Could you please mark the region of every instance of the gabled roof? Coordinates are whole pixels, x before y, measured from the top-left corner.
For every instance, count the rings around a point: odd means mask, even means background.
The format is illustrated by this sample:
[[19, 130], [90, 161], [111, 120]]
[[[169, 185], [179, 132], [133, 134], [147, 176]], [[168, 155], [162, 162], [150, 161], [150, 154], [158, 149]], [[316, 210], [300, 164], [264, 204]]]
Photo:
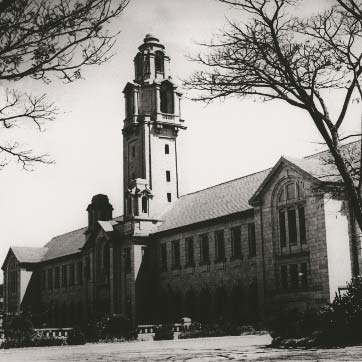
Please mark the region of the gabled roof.
[[[274, 167], [260, 172], [249, 175], [202, 190], [182, 196], [176, 201], [171, 206], [160, 218], [165, 221], [157, 228], [157, 233], [191, 225], [204, 221], [252, 209], [250, 202], [254, 202], [261, 193], [276, 170], [284, 163], [292, 167], [296, 168], [301, 172], [317, 181], [326, 182], [334, 182], [341, 179], [335, 166], [325, 161], [330, 152], [324, 151], [313, 155], [308, 156], [302, 159], [291, 158], [283, 156], [279, 160]], [[360, 145], [359, 141], [347, 144], [343, 147], [348, 149]]]
[[44, 261], [68, 255], [77, 253], [84, 244], [86, 240], [84, 234], [87, 228], [85, 227], [80, 229], [69, 232], [52, 238], [45, 246], [48, 250], [44, 257], [41, 261]]
[[217, 218], [231, 214], [245, 211], [251, 208], [248, 202], [249, 199], [270, 171], [269, 169], [210, 187], [206, 189], [185, 195], [176, 200], [172, 206], [160, 218], [164, 221], [157, 230], [157, 233], [172, 229], [189, 225], [208, 220]]
[[48, 250], [46, 247], [10, 247], [19, 263], [36, 263], [42, 260], [44, 256]]
[[22, 264], [26, 263], [27, 264], [31, 264], [40, 262], [42, 260], [48, 249], [45, 247], [17, 247], [11, 246], [8, 251], [7, 255], [2, 265], [2, 269], [4, 269], [5, 265], [6, 264], [9, 257], [13, 254], [16, 258], [19, 263]]

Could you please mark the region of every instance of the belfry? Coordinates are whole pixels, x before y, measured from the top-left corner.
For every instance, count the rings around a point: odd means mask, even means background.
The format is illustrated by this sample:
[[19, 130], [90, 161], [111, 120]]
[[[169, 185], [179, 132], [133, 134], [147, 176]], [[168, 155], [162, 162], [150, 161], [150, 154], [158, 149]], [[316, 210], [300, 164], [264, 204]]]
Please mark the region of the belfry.
[[169, 205], [179, 197], [177, 159], [177, 137], [179, 129], [185, 129], [181, 115], [181, 93], [173, 81], [170, 72], [170, 58], [166, 55], [164, 46], [154, 36], [147, 34], [134, 59], [135, 71], [135, 77], [134, 82], [128, 82], [123, 91], [125, 98], [125, 115], [123, 134], [123, 153], [124, 161], [123, 165], [124, 189], [124, 214], [126, 218], [139, 217], [157, 218], [164, 212]]

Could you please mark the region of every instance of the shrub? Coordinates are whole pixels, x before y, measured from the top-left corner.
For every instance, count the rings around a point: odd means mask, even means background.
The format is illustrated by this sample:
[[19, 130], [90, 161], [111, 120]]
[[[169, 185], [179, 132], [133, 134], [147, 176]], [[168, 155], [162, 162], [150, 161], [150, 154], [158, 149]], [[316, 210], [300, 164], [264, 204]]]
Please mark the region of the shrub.
[[338, 294], [333, 301], [325, 306], [317, 313], [311, 309], [304, 312], [292, 311], [285, 312], [275, 316], [269, 323], [269, 330], [276, 343], [278, 340], [282, 344], [288, 340], [295, 338], [310, 337], [307, 342], [314, 345], [329, 346], [341, 346], [351, 344], [362, 343], [362, 277], [359, 276], [352, 279], [347, 285], [346, 291], [341, 295]]
[[114, 314], [116, 315], [108, 316], [109, 315], [100, 316], [88, 322], [84, 329], [86, 340], [92, 342], [104, 341], [116, 339], [133, 339], [137, 338], [137, 332], [131, 329], [131, 324], [129, 319], [123, 315], [119, 314]]
[[322, 335], [321, 336], [323, 344], [332, 345], [341, 345], [345, 344], [358, 343], [362, 342], [362, 277], [359, 276], [352, 279], [347, 285], [346, 291], [341, 295], [336, 295], [334, 301], [321, 309], [319, 317], [321, 324]]
[[241, 326], [237, 324], [233, 323], [224, 323], [222, 324], [207, 324], [203, 325], [197, 324], [192, 324], [189, 329], [184, 331], [180, 334], [178, 338], [180, 339], [195, 338], [208, 337], [231, 336], [237, 336], [243, 333], [255, 333], [255, 329], [251, 326]]
[[69, 332], [67, 340], [67, 344], [70, 345], [84, 345], [86, 342], [85, 334], [78, 328], [75, 328]]
[[173, 340], [174, 338], [174, 334], [172, 329], [172, 325], [163, 325], [156, 328], [155, 334], [153, 338], [155, 341], [158, 340]]
[[319, 329], [320, 325], [318, 314], [315, 310], [311, 309], [307, 309], [306, 311], [299, 311], [296, 309], [291, 309], [286, 311], [282, 311], [273, 315], [269, 320], [267, 324], [268, 329], [270, 333], [273, 338], [279, 337], [286, 338], [299, 338], [303, 337], [310, 336], [314, 331]]

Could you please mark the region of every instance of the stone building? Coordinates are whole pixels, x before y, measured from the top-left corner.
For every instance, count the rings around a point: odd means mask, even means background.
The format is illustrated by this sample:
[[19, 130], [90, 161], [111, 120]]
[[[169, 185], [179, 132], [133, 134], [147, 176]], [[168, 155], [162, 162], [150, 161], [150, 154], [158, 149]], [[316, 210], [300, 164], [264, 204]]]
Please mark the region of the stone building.
[[172, 79], [169, 67], [170, 59], [157, 38], [147, 34], [134, 59], [135, 79], [124, 87], [125, 111], [123, 134], [124, 216], [113, 218], [113, 208], [106, 196], [101, 194], [94, 196], [87, 208], [89, 224], [84, 228], [54, 237], [43, 247], [11, 247], [3, 264], [5, 312], [9, 314], [30, 311], [36, 323], [52, 326], [68, 326], [81, 323], [95, 315], [121, 313], [130, 317], [134, 324], [176, 321], [186, 316], [198, 321], [233, 320], [243, 322], [257, 320], [279, 309], [318, 307], [332, 299], [334, 295], [353, 275], [358, 273], [361, 262], [360, 245], [347, 203], [323, 192], [322, 183], [333, 181], [323, 160], [325, 152], [297, 160], [283, 157], [271, 168], [183, 196], [179, 196], [177, 139], [180, 130], [186, 130], [181, 114], [181, 93]]

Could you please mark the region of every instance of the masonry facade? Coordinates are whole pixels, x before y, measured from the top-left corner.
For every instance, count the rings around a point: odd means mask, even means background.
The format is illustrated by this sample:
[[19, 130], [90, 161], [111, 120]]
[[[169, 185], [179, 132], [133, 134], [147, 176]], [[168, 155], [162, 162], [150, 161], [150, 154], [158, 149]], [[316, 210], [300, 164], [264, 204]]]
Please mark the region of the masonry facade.
[[174, 322], [185, 316], [201, 322], [230, 320], [242, 323], [260, 320], [279, 310], [317, 308], [331, 300], [353, 275], [359, 273], [361, 261], [360, 244], [347, 202], [324, 193], [322, 187], [329, 170], [322, 160], [323, 153], [296, 160], [283, 157], [271, 168], [183, 196], [179, 195], [178, 153], [177, 140], [180, 131], [187, 130], [181, 115], [181, 93], [171, 77], [170, 60], [163, 45], [153, 35], [147, 35], [134, 58], [135, 79], [124, 87], [125, 111], [123, 134], [124, 216], [113, 218], [113, 208], [106, 195], [95, 195], [88, 206], [88, 225], [81, 229], [55, 237], [43, 247], [11, 247], [2, 267], [4, 274], [4, 309], [7, 314], [30, 312], [36, 325], [67, 326], [81, 324], [97, 315], [121, 313], [128, 316], [134, 324]]

